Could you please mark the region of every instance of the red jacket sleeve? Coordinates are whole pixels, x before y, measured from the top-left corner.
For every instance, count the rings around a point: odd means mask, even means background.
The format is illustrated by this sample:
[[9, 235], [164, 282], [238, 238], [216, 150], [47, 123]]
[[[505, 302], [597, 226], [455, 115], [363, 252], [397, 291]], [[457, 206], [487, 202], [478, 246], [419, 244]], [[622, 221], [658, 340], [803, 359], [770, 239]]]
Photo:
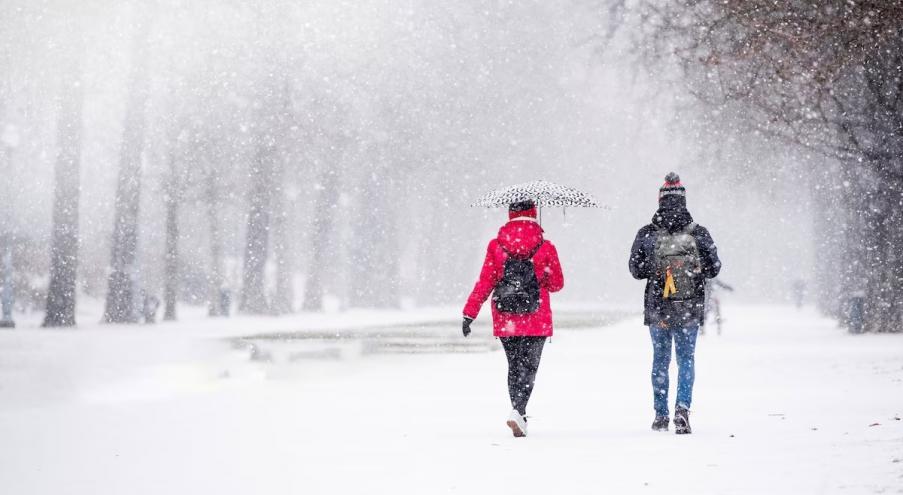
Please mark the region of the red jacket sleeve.
[[491, 240], [488, 246], [486, 255], [479, 278], [469, 296], [463, 311], [463, 315], [475, 319], [478, 315], [481, 307], [491, 293], [502, 276], [503, 265], [496, 263], [494, 252], [496, 248], [497, 240]]
[[561, 290], [564, 285], [564, 279], [562, 270], [558, 256], [557, 250], [551, 242], [546, 241], [544, 249], [546, 252], [545, 261], [543, 269], [543, 274], [540, 280], [540, 284], [550, 292], [556, 292]]

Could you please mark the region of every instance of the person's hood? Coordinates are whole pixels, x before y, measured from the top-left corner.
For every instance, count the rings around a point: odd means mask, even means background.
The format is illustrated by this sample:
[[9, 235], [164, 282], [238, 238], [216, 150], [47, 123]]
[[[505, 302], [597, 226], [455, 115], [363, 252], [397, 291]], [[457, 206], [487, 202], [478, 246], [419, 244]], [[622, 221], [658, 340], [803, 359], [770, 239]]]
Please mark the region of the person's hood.
[[663, 204], [656, 212], [652, 219], [652, 223], [656, 228], [663, 229], [673, 233], [682, 230], [687, 226], [693, 222], [693, 218], [685, 206]]
[[498, 243], [509, 253], [517, 257], [527, 257], [543, 240], [543, 229], [535, 220], [524, 218], [515, 218], [508, 222], [500, 228], [497, 238]]

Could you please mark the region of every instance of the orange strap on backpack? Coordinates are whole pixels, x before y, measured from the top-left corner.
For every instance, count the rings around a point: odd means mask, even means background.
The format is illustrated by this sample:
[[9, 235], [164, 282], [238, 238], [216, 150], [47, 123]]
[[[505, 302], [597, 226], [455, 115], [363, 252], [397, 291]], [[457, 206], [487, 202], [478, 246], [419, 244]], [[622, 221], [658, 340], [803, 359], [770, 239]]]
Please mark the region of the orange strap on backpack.
[[672, 273], [671, 268], [667, 268], [665, 281], [664, 288], [664, 293], [663, 298], [665, 299], [669, 298], [673, 294], [677, 293], [677, 290]]

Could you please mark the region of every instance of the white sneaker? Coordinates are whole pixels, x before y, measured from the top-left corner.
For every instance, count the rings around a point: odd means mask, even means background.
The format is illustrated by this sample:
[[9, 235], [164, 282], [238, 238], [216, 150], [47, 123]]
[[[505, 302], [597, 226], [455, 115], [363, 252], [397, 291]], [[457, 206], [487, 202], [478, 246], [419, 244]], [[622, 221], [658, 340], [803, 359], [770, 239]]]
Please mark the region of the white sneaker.
[[511, 429], [513, 433], [514, 437], [525, 437], [527, 434], [527, 424], [525, 420], [519, 413], [517, 410], [512, 410], [509, 418], [507, 424]]

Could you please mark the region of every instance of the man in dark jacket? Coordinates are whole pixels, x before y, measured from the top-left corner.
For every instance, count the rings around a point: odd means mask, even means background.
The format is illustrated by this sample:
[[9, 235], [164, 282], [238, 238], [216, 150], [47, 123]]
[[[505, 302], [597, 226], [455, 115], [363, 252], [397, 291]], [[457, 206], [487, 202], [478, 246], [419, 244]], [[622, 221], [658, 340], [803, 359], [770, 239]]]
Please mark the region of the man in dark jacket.
[[676, 433], [691, 433], [688, 417], [695, 375], [694, 360], [696, 337], [705, 315], [705, 280], [717, 276], [721, 267], [715, 244], [707, 229], [695, 223], [686, 206], [686, 191], [678, 175], [672, 172], [665, 177], [665, 184], [659, 189], [659, 207], [651, 222], [639, 230], [631, 248], [629, 267], [634, 279], [646, 279], [644, 322], [649, 328], [654, 350], [652, 381], [656, 417], [651, 428], [658, 431], [667, 431], [669, 422], [668, 395], [672, 339], [675, 345], [679, 373], [674, 421]]

